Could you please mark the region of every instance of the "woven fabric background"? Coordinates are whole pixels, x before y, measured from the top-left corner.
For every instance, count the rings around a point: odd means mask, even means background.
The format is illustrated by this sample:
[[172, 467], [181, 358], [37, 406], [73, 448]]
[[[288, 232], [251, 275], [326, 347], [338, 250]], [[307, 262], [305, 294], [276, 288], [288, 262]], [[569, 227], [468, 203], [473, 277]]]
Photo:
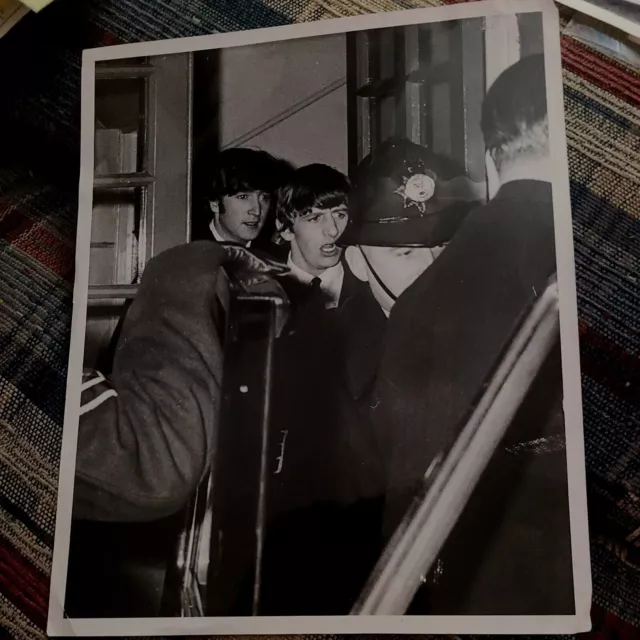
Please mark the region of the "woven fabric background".
[[[0, 42], [0, 629], [10, 637], [23, 639], [44, 637], [55, 518], [58, 465], [61, 443], [72, 294], [79, 157], [80, 66], [82, 48], [120, 43], [279, 25], [294, 22], [437, 4], [418, 0], [57, 0], [40, 15], [28, 17]], [[629, 639], [640, 637], [640, 75], [565, 36], [562, 43], [579, 308], [594, 594], [592, 635]]]

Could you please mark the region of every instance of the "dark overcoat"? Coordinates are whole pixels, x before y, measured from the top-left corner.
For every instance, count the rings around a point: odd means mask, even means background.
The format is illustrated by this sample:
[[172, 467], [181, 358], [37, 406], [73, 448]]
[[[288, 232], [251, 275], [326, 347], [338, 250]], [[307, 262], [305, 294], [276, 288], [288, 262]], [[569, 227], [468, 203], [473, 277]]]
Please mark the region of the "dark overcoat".
[[149, 617], [175, 614], [179, 598], [162, 600], [165, 579], [174, 568], [178, 534], [185, 521], [182, 513], [208, 468], [215, 448], [223, 369], [221, 309], [217, 294], [217, 278], [225, 257], [223, 249], [213, 242], [200, 242], [169, 249], [148, 262], [137, 295], [122, 322], [111, 379], [95, 371], [83, 378], [77, 445], [73, 512], [65, 609], [73, 617]]
[[[554, 226], [550, 183], [535, 181], [517, 181], [505, 184], [489, 204], [472, 212], [441, 256], [398, 300], [390, 316], [385, 346], [371, 403], [371, 414], [390, 458], [385, 511], [385, 538], [397, 527], [434, 456], [450, 447], [483, 390], [520, 320], [556, 270]], [[442, 553], [439, 576], [432, 576], [415, 600], [412, 610], [437, 614], [570, 614], [573, 608], [560, 353], [555, 348], [508, 431]]]
[[224, 259], [223, 247], [211, 242], [198, 242], [167, 250], [150, 261], [145, 270], [138, 293], [126, 315], [117, 347], [111, 379], [97, 384], [84, 384], [78, 435], [74, 497], [74, 518], [126, 522], [148, 521], [173, 514], [186, 505], [206, 470], [211, 456], [217, 425], [223, 362], [217, 294], [217, 275]]

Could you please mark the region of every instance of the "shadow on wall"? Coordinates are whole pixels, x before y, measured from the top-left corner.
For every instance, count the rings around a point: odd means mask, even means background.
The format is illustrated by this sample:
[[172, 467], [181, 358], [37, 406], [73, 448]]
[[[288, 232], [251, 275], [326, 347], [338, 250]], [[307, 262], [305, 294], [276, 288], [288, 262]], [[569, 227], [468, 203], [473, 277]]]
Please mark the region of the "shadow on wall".
[[232, 48], [220, 52], [218, 82], [213, 82], [212, 94], [217, 93], [217, 109], [213, 104], [218, 123], [218, 140], [220, 147], [249, 146], [264, 149], [297, 165], [319, 162], [328, 164], [342, 171], [347, 172], [347, 102], [346, 79], [346, 43], [344, 34], [339, 35]]

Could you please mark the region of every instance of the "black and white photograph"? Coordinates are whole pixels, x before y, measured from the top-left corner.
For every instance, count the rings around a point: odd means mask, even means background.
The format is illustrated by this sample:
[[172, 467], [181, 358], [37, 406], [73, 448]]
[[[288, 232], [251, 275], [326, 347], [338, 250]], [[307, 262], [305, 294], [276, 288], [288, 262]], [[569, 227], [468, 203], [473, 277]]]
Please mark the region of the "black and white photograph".
[[551, 0], [479, 2], [243, 32], [88, 50], [83, 61], [82, 157], [74, 309], [48, 631], [53, 636], [285, 633], [573, 633], [588, 630], [591, 596], [576, 303], [557, 11]]

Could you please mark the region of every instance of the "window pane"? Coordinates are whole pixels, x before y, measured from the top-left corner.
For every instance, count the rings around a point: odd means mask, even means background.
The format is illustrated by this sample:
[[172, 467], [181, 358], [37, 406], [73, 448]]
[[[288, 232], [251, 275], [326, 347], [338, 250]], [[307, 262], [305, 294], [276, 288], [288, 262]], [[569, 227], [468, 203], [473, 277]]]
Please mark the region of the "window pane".
[[431, 86], [431, 107], [432, 147], [434, 152], [449, 155], [451, 154], [451, 118], [450, 87], [448, 83], [444, 82]]
[[381, 56], [380, 52], [381, 46], [381, 33], [386, 30], [376, 29], [367, 32], [368, 54], [368, 80], [370, 83], [374, 83], [380, 79], [381, 67]]
[[451, 28], [450, 23], [433, 23], [433, 27], [431, 39], [431, 58], [432, 64], [437, 64], [449, 62], [450, 52], [450, 36]]
[[140, 235], [142, 188], [130, 189], [99, 190], [95, 193], [92, 219], [90, 252], [89, 285], [133, 284], [139, 280], [138, 251]]
[[96, 81], [96, 98], [95, 161], [95, 175], [131, 173], [143, 170], [143, 155], [140, 151], [143, 142], [146, 87], [146, 80], [142, 78], [126, 79], [108, 79]]
[[389, 96], [381, 100], [380, 113], [380, 140], [381, 142], [395, 135], [396, 131], [396, 103], [395, 96]]
[[357, 108], [358, 118], [357, 123], [358, 129], [357, 133], [358, 137], [357, 158], [358, 162], [371, 152], [371, 122], [370, 99], [358, 97], [357, 100]]
[[369, 139], [370, 151], [375, 150], [380, 143], [381, 139], [381, 104], [379, 100], [371, 99], [369, 102]]
[[421, 132], [422, 128], [421, 124], [421, 97], [422, 91], [419, 83], [407, 81], [405, 91], [406, 127], [406, 135], [409, 139], [417, 144], [423, 143]]
[[379, 50], [380, 62], [380, 79], [388, 79], [393, 77], [395, 73], [395, 30], [390, 28], [380, 30]]
[[412, 26], [404, 27], [405, 71], [407, 74], [419, 70], [419, 56], [420, 38], [419, 26]]
[[356, 75], [357, 73], [356, 83], [358, 88], [362, 87], [370, 82], [370, 61], [369, 38], [369, 32], [358, 32], [355, 34], [356, 42]]
[[421, 64], [427, 67], [432, 67], [449, 61], [450, 37], [450, 33], [452, 29], [452, 23], [433, 23], [421, 26], [420, 46], [421, 48]]

